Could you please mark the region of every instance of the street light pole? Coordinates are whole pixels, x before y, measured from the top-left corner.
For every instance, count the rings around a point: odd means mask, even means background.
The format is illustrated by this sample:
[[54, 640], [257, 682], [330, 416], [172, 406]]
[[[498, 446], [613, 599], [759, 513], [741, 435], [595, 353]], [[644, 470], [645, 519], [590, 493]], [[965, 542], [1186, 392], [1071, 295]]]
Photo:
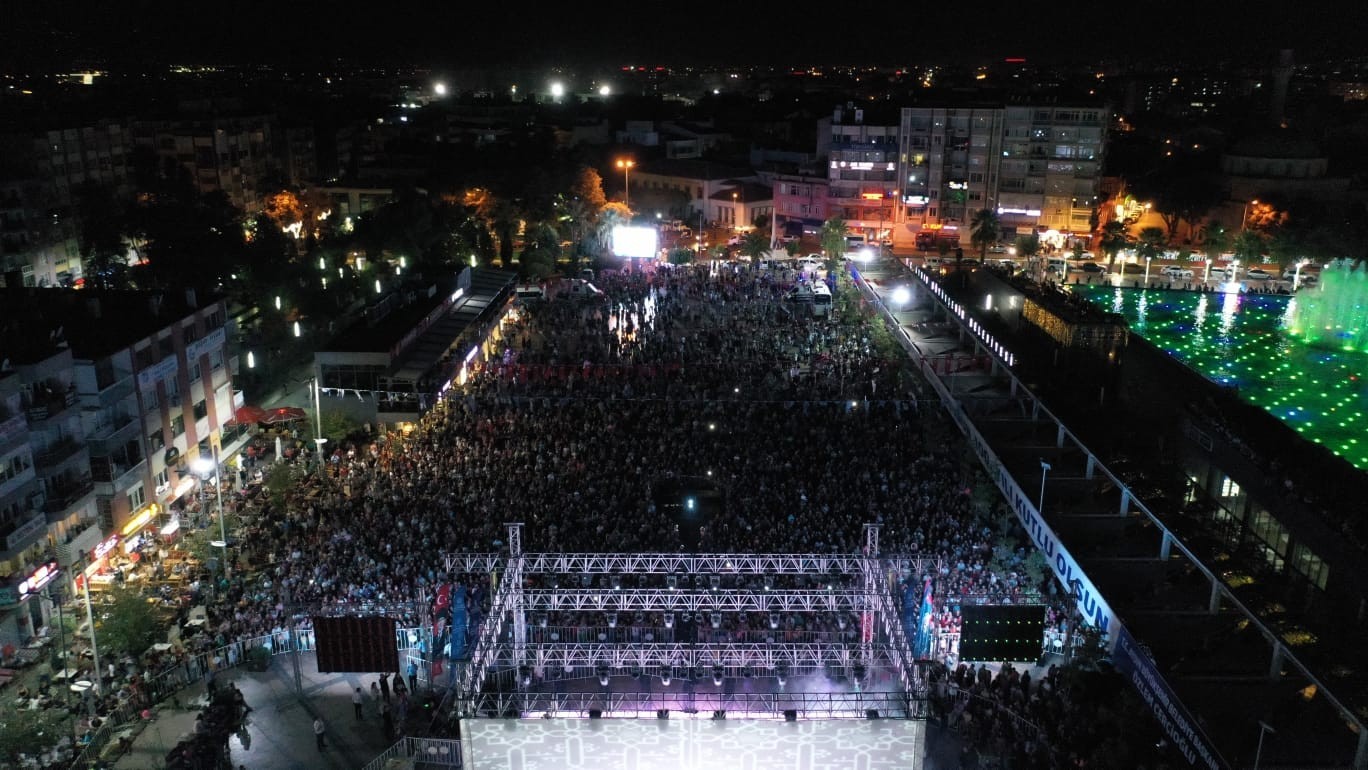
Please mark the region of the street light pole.
[[220, 529], [220, 537], [225, 578], [231, 580], [231, 565], [227, 553], [227, 545], [222, 496], [222, 486], [223, 482], [218, 447], [211, 443], [211, 452], [214, 464], [214, 471], [216, 482], [216, 498], [217, 512]]
[[1039, 515], [1043, 516], [1043, 498], [1045, 491], [1046, 478], [1048, 471], [1052, 470], [1052, 465], [1041, 459], [1040, 464], [1042, 472], [1041, 479], [1041, 483], [1037, 509]]
[[89, 590], [89, 576], [83, 575], [83, 586], [86, 611], [92, 650], [92, 656], [95, 670], [94, 687], [98, 695], [101, 691], [100, 661], [96, 639], [95, 626]]
[[630, 191], [629, 176], [630, 170], [635, 164], [633, 160], [629, 159], [620, 159], [616, 161], [617, 167], [622, 169], [624, 173], [624, 202], [628, 209], [630, 209]]
[[1250, 205], [1258, 206], [1260, 202], [1256, 199], [1245, 202], [1242, 211], [1241, 233], [1247, 229], [1248, 213]]

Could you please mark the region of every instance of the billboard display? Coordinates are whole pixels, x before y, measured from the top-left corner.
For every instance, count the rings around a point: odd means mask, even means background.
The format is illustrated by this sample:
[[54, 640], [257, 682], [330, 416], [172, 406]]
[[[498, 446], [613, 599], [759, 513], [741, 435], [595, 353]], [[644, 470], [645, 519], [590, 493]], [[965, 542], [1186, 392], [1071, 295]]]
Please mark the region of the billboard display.
[[629, 258], [654, 259], [658, 252], [658, 230], [653, 227], [640, 227], [619, 225], [614, 227], [612, 235], [612, 249], [617, 256]]

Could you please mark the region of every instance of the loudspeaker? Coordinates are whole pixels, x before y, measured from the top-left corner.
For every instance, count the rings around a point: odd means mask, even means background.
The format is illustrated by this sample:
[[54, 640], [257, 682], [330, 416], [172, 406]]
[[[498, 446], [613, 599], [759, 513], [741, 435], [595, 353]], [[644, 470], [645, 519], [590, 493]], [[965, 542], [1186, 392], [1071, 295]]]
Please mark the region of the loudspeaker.
[[656, 711], [657, 719], [664, 720], [669, 718], [669, 709], [660, 709]]
[[602, 719], [602, 714], [601, 710], [597, 709], [589, 709], [589, 719]]
[[783, 713], [786, 722], [796, 722], [797, 716], [797, 710], [785, 710]]
[[880, 717], [879, 711], [876, 709], [866, 709], [866, 718], [872, 720], [879, 719]]

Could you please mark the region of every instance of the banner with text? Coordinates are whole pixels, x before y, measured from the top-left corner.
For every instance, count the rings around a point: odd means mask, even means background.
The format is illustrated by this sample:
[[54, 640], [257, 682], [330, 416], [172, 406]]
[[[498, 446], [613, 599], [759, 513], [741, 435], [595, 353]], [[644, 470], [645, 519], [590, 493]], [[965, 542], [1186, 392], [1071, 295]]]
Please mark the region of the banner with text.
[[1130, 681], [1143, 700], [1149, 705], [1165, 734], [1190, 766], [1217, 770], [1228, 766], [1195, 720], [1178, 698], [1145, 652], [1122, 626], [1116, 632], [1116, 644], [1112, 659], [1116, 669]]

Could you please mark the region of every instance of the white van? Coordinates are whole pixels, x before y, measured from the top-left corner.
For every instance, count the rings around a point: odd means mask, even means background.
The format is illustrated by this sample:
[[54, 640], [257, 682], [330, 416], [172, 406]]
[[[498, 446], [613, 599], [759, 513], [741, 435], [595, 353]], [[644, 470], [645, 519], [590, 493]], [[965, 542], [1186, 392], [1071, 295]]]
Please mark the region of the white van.
[[545, 299], [546, 293], [542, 286], [535, 284], [517, 285], [515, 292], [517, 299], [524, 304], [539, 301]]
[[1061, 276], [1066, 276], [1070, 269], [1067, 259], [1054, 257], [1047, 260], [1046, 267], [1047, 272], [1054, 272]]

